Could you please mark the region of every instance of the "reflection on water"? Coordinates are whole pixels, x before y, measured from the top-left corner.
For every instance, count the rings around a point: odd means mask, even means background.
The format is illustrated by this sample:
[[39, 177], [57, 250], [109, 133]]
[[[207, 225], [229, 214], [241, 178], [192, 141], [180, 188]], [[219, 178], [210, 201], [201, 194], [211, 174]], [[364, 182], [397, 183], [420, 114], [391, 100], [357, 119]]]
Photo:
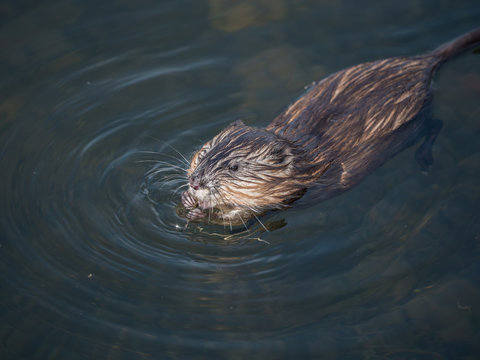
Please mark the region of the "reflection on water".
[[196, 224], [184, 229], [185, 221], [176, 211], [184, 181], [176, 166], [160, 174], [152, 171], [168, 163], [183, 167], [181, 154], [187, 157], [228, 123], [241, 118], [251, 125], [265, 125], [310, 83], [345, 66], [380, 57], [423, 52], [478, 25], [480, 7], [476, 1], [440, 1], [385, 3], [293, 1], [137, 1], [77, 2], [51, 0], [43, 3], [4, 1], [0, 6], [0, 141], [1, 187], [0, 191], [1, 359], [39, 358], [44, 359], [243, 358], [274, 359], [291, 358], [474, 359], [479, 352], [479, 236], [479, 116], [480, 75], [477, 55], [465, 54], [445, 66], [435, 80], [435, 114], [445, 122], [434, 149], [435, 165], [430, 176], [421, 175], [413, 159], [413, 148], [405, 151], [348, 193], [311, 208], [273, 214], [263, 221], [277, 230], [265, 233], [257, 222], [249, 231], [231, 234], [228, 228]]

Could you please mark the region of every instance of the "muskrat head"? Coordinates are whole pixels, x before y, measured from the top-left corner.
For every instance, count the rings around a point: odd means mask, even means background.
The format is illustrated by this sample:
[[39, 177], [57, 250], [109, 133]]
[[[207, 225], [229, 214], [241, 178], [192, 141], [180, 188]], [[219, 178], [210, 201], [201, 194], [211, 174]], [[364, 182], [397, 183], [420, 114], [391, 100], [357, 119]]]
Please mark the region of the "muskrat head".
[[269, 209], [275, 209], [282, 208], [297, 197], [301, 189], [291, 180], [295, 173], [295, 148], [287, 141], [266, 130], [247, 126], [239, 120], [222, 131], [193, 155], [188, 173], [189, 188], [182, 196], [182, 201], [185, 207], [190, 210], [188, 217], [192, 219], [197, 219], [206, 215], [204, 210], [209, 210], [209, 217], [216, 217], [233, 222], [247, 219], [255, 214], [259, 214]]

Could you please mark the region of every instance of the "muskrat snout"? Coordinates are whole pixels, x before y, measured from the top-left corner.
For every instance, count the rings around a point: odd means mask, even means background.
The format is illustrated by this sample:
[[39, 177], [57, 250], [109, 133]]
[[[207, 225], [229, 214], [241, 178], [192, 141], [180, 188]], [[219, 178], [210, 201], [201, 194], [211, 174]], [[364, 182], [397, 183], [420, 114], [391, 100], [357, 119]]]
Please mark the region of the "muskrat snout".
[[189, 185], [192, 189], [197, 190], [199, 190], [199, 188], [204, 186], [203, 182], [201, 182], [199, 178], [195, 176], [190, 176], [189, 179]]

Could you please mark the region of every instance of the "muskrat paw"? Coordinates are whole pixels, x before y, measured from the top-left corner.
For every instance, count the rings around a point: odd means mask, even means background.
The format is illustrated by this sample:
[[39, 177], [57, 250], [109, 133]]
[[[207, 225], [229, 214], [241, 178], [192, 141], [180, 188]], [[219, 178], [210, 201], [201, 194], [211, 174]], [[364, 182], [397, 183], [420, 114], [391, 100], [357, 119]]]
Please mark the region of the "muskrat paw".
[[186, 191], [182, 193], [181, 198], [182, 203], [184, 206], [186, 208], [190, 210], [196, 208], [198, 204], [197, 203], [196, 199], [187, 191]]
[[188, 212], [189, 213], [185, 216], [190, 220], [195, 220], [200, 219], [205, 217], [206, 215], [201, 209], [197, 208], [196, 208], [192, 210]]

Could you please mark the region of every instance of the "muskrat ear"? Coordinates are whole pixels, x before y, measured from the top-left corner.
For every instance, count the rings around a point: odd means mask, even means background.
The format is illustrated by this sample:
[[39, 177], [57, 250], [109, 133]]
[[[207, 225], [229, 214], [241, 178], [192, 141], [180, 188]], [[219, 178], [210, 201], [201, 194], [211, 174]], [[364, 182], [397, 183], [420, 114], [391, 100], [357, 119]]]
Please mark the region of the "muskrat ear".
[[283, 156], [283, 146], [276, 146], [268, 153], [269, 157], [273, 159], [278, 158]]
[[241, 120], [237, 120], [225, 128], [211, 140], [211, 143], [212, 147], [222, 140], [226, 137], [232, 134], [232, 131], [237, 131], [242, 128], [244, 128], [247, 126]]
[[273, 157], [275, 156], [279, 156], [283, 155], [283, 154], [285, 147], [283, 144], [277, 144], [270, 150], [269, 155]]
[[273, 156], [277, 155], [291, 155], [292, 150], [291, 149], [291, 144], [285, 141], [278, 140], [278, 141], [274, 143], [269, 153], [269, 154]]
[[289, 146], [285, 143], [278, 143], [273, 146], [269, 153], [269, 161], [275, 164], [282, 164], [291, 153]]
[[238, 121], [234, 121], [231, 125], [233, 127], [240, 127], [245, 126], [244, 122], [241, 120], [236, 120]]

